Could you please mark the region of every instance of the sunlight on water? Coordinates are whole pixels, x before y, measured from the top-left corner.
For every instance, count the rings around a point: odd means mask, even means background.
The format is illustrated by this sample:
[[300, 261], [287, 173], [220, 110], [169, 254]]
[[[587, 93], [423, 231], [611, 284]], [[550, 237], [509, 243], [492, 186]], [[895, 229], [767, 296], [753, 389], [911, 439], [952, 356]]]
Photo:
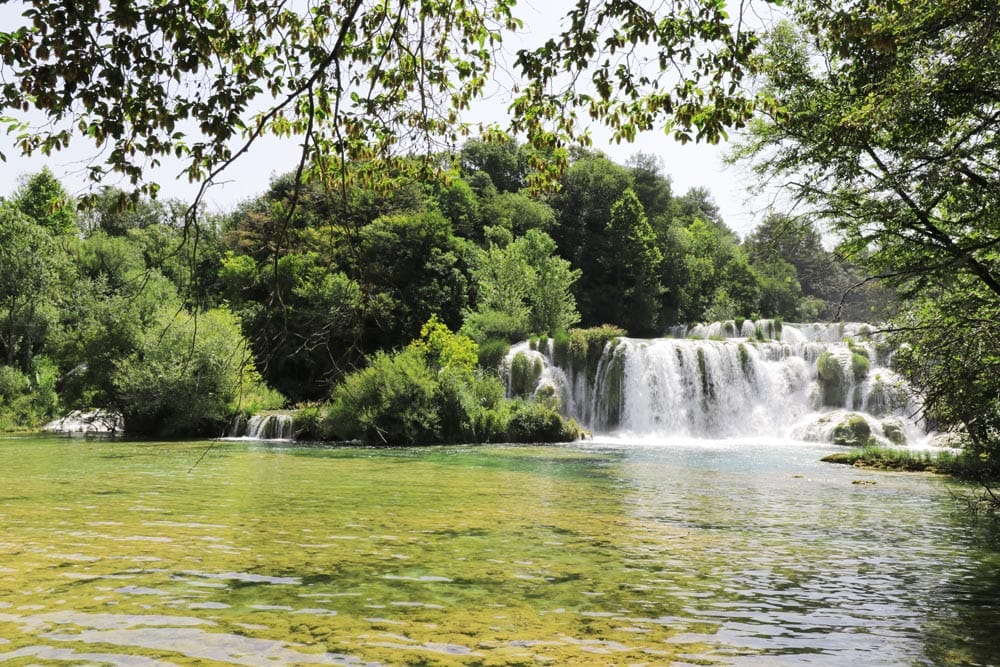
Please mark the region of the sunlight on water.
[[0, 442], [0, 665], [397, 665], [932, 664], [998, 664], [1000, 564], [988, 533], [970, 526], [943, 482], [929, 477], [865, 472], [818, 463], [824, 446], [776, 441], [598, 441], [563, 447], [457, 447], [387, 451], [218, 442], [194, 471], [187, 473], [209, 443], [137, 443], [85, 440], [10, 438]]

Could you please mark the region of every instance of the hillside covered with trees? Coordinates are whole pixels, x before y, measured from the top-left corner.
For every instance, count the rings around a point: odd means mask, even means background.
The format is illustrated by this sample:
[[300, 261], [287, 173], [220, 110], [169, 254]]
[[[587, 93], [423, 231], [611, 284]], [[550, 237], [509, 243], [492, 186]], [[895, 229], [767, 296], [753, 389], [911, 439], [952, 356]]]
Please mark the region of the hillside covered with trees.
[[[73, 409], [105, 408], [123, 413], [128, 433], [219, 435], [235, 412], [313, 404], [316, 436], [401, 442], [505, 439], [512, 415], [556, 423], [543, 406], [506, 406], [498, 366], [510, 344], [535, 336], [565, 335], [572, 328], [657, 337], [673, 324], [739, 317], [773, 317], [791, 320], [881, 316], [878, 302], [848, 289], [860, 281], [857, 272], [823, 247], [816, 229], [786, 216], [773, 215], [743, 242], [724, 224], [706, 188], [675, 195], [662, 163], [642, 153], [623, 166], [594, 151], [575, 154], [554, 194], [530, 190], [524, 145], [471, 140], [456, 155], [437, 156], [442, 175], [421, 179], [401, 174], [388, 189], [352, 188], [344, 207], [337, 193], [312, 184], [297, 192], [292, 176], [277, 178], [269, 190], [224, 216], [207, 216], [194, 227], [185, 226], [183, 204], [137, 199], [110, 188], [88, 202], [77, 202], [47, 170], [29, 177], [2, 203], [3, 287], [1, 346], [5, 428], [31, 426]], [[386, 407], [367, 430], [351, 423], [365, 392]]]

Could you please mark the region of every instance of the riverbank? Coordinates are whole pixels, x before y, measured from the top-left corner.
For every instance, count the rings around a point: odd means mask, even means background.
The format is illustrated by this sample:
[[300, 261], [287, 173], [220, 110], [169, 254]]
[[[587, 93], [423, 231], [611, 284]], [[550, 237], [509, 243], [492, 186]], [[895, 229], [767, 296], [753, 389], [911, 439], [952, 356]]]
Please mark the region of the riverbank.
[[869, 446], [849, 451], [831, 454], [822, 458], [823, 462], [847, 465], [862, 468], [892, 471], [911, 472], [923, 472], [946, 475], [961, 479], [969, 479], [973, 477], [973, 470], [977, 467], [969, 455], [948, 450], [915, 450], [889, 447]]

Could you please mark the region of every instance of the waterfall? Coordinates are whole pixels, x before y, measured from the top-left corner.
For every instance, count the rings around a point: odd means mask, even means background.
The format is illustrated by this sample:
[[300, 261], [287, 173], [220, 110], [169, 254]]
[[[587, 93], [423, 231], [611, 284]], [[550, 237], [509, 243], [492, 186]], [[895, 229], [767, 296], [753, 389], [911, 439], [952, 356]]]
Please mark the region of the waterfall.
[[891, 351], [870, 326], [856, 323], [783, 325], [775, 320], [728, 321], [671, 330], [674, 337], [655, 339], [619, 338], [606, 343], [596, 364], [559, 352], [553, 340], [520, 343], [512, 348], [506, 359], [508, 394], [540, 396], [596, 434], [725, 438], [753, 436], [791, 438], [852, 444], [874, 441], [883, 444], [915, 443], [927, 437], [921, 426], [910, 417], [918, 412], [904, 380], [887, 366]]
[[227, 433], [228, 438], [241, 438], [253, 440], [291, 440], [294, 435], [294, 420], [292, 412], [284, 412], [270, 411], [250, 416], [248, 419], [242, 415], [237, 415]]

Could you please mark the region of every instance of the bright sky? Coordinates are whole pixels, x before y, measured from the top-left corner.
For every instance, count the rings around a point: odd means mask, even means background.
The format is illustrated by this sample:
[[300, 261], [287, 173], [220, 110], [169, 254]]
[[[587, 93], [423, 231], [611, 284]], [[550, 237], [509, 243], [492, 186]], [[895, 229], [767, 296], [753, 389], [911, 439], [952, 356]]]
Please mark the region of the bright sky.
[[[672, 180], [675, 194], [682, 194], [692, 187], [707, 187], [719, 206], [725, 222], [743, 237], [762, 219], [765, 202], [760, 198], [751, 199], [746, 190], [753, 180], [744, 168], [724, 166], [722, 158], [728, 147], [696, 144], [681, 145], [660, 131], [641, 134], [634, 144], [614, 144], [607, 141], [608, 133], [601, 128], [593, 127], [594, 148], [603, 151], [616, 162], [623, 163], [637, 151], [662, 157], [665, 172]], [[297, 148], [293, 141], [266, 139], [237, 161], [209, 191], [205, 199], [209, 212], [229, 212], [240, 202], [263, 193], [273, 177], [290, 171], [296, 166]], [[68, 149], [49, 157], [40, 156], [24, 157], [14, 148], [12, 138], [0, 132], [0, 152], [7, 154], [7, 163], [0, 165], [0, 196], [12, 193], [23, 175], [34, 173], [46, 165], [75, 194], [83, 193], [90, 185], [83, 177], [84, 166], [94, 152], [92, 145], [82, 140], [71, 144]], [[552, 3], [541, 0], [528, 0], [519, 4], [519, 14], [525, 23], [524, 41], [528, 42], [555, 32], [564, 13], [557, 8], [565, 2]], [[151, 176], [161, 185], [160, 198], [192, 199], [199, 187], [178, 176], [180, 166], [167, 163]], [[21, 22], [19, 2], [0, 4], [0, 25], [10, 28]], [[491, 100], [487, 103], [494, 109], [506, 106]], [[731, 10], [735, 10], [736, 0], [731, 0]]]

